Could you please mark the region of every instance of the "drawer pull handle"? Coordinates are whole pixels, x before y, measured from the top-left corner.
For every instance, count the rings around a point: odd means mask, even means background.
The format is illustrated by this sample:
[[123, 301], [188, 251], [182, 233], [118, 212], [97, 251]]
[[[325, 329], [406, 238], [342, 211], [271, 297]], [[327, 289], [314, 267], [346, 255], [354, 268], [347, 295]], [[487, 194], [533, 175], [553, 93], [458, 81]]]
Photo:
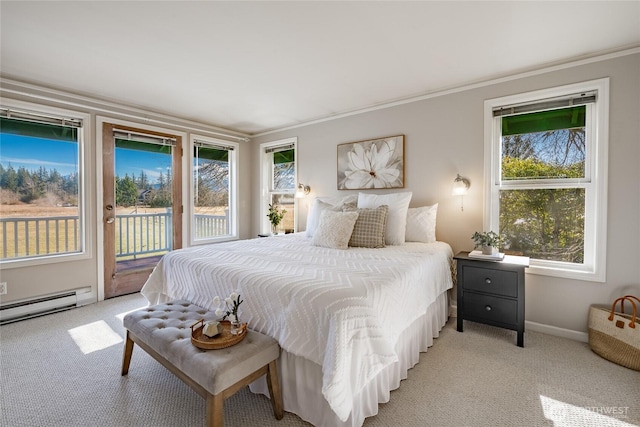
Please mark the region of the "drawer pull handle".
[[490, 278], [485, 278], [485, 280], [484, 280], [486, 284], [491, 284], [492, 282]]
[[493, 308], [489, 305], [486, 305], [485, 308], [486, 311], [491, 311], [492, 309]]

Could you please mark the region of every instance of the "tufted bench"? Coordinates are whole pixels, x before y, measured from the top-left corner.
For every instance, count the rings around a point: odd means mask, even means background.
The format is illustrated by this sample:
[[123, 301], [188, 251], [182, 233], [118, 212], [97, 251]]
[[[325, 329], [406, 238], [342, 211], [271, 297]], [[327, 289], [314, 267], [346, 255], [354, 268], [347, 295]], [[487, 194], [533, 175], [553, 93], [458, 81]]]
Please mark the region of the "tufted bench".
[[215, 350], [201, 350], [191, 343], [191, 325], [201, 319], [216, 321], [215, 314], [188, 302], [179, 300], [149, 307], [127, 314], [123, 321], [126, 332], [122, 369], [122, 375], [127, 375], [135, 342], [139, 346], [192, 388], [206, 400], [207, 426], [223, 427], [223, 403], [225, 399], [265, 374], [274, 411], [275, 417], [280, 420], [283, 416], [283, 405], [276, 364], [280, 349], [276, 340], [260, 333], [248, 330], [247, 335], [241, 342], [231, 347]]

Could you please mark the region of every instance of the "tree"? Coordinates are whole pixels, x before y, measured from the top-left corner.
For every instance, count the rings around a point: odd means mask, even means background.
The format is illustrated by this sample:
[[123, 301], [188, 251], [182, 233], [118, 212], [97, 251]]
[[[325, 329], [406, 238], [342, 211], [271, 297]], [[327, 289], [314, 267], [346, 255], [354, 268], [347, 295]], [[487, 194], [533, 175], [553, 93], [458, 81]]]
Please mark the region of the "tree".
[[9, 164], [7, 169], [2, 168], [2, 173], [0, 177], [0, 187], [18, 193], [18, 177], [17, 173], [13, 167]]
[[156, 189], [152, 191], [152, 193], [149, 199], [149, 203], [151, 207], [168, 207], [172, 206], [171, 178], [169, 172], [166, 180], [162, 171], [157, 179], [158, 184]]
[[127, 175], [123, 178], [116, 177], [116, 204], [120, 206], [133, 206], [136, 204], [138, 197], [138, 190], [132, 178]]
[[194, 203], [196, 207], [204, 207], [213, 206], [214, 200], [214, 194], [211, 190], [205, 183], [202, 177], [198, 176], [195, 195], [195, 199]]
[[140, 190], [146, 190], [150, 188], [150, 184], [149, 183], [147, 174], [142, 170], [141, 170], [139, 178], [136, 184]]
[[21, 166], [18, 170], [17, 175], [18, 191], [21, 202], [29, 203], [45, 195], [45, 186], [44, 182], [40, 181], [38, 174], [35, 172], [31, 173]]
[[57, 196], [57, 198], [73, 204], [77, 204], [78, 182], [78, 177], [77, 173], [64, 177], [54, 168], [50, 170], [40, 166], [37, 170], [29, 171], [25, 167], [20, 167], [17, 172], [10, 164], [6, 168], [0, 165], [0, 188], [14, 192], [21, 202], [29, 203], [51, 194]]
[[200, 179], [209, 186], [210, 190], [216, 192], [226, 190], [228, 186], [229, 169], [228, 162], [210, 161], [200, 165], [197, 171], [198, 179]]
[[228, 206], [228, 201], [229, 169], [228, 162], [211, 160], [200, 164], [196, 172], [197, 186], [197, 194], [196, 207]]
[[523, 135], [511, 135], [503, 137], [502, 143], [502, 155], [503, 157], [527, 159], [535, 156], [535, 152], [530, 138], [523, 138]]
[[274, 189], [288, 189], [295, 188], [295, 184], [294, 180], [295, 174], [295, 162], [290, 162], [286, 163], [274, 164]]
[[78, 191], [78, 175], [79, 174], [75, 173], [63, 178], [62, 185], [63, 191], [67, 197], [71, 196], [73, 197], [77, 197]]
[[[500, 232], [510, 241], [510, 249], [522, 252], [533, 258], [582, 263], [584, 258], [584, 190], [579, 188], [558, 189], [551, 188], [547, 189], [513, 190], [500, 191]], [[502, 165], [504, 176], [527, 177], [576, 176], [583, 167], [580, 163], [563, 167], [533, 159], [504, 158]]]

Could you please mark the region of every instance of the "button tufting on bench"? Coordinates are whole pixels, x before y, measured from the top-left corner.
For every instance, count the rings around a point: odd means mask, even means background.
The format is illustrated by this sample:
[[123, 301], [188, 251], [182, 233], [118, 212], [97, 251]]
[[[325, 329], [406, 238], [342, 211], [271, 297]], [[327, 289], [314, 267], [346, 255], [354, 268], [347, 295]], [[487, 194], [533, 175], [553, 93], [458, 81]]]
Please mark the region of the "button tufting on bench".
[[[216, 320], [216, 314], [186, 301], [175, 301], [142, 309], [125, 315], [123, 322], [127, 335], [123, 359], [122, 374], [127, 375], [134, 342], [140, 345], [152, 356], [207, 399], [207, 425], [223, 427], [223, 411], [222, 402], [236, 391], [258, 378], [266, 374], [272, 401], [274, 413], [278, 420], [283, 417], [282, 400], [275, 361], [279, 357], [280, 351], [277, 341], [272, 338], [248, 329], [246, 338], [234, 346], [218, 350], [203, 350], [191, 344], [190, 326], [201, 319]], [[226, 390], [233, 390], [229, 395]]]

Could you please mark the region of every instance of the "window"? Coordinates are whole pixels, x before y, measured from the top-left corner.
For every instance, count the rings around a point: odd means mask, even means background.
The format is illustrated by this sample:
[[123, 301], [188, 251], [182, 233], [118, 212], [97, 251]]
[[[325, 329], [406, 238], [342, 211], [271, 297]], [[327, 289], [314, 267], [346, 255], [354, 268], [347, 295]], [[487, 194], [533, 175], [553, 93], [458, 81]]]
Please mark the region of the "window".
[[83, 200], [84, 141], [86, 115], [52, 108], [23, 103], [0, 106], [0, 136], [1, 140], [0, 173], [0, 190], [2, 203], [0, 207], [0, 260], [4, 266], [21, 265], [34, 260], [52, 262], [62, 257], [75, 259], [87, 256], [87, 242]]
[[191, 234], [193, 243], [202, 243], [233, 238], [237, 237], [236, 192], [237, 170], [236, 156], [238, 144], [230, 142], [201, 137], [192, 137], [192, 209]]
[[484, 227], [501, 233], [507, 240], [507, 249], [531, 258], [529, 272], [594, 281], [604, 281], [606, 261], [606, 175], [608, 104], [608, 79], [486, 101], [485, 108], [487, 188], [488, 201]]
[[263, 202], [261, 208], [261, 232], [271, 231], [271, 226], [267, 217], [269, 203], [281, 210], [287, 210], [279, 226], [279, 231], [290, 232], [296, 230], [295, 218], [296, 206], [295, 194], [297, 187], [296, 149], [297, 137], [288, 139], [269, 143], [261, 144], [262, 162], [262, 174]]

